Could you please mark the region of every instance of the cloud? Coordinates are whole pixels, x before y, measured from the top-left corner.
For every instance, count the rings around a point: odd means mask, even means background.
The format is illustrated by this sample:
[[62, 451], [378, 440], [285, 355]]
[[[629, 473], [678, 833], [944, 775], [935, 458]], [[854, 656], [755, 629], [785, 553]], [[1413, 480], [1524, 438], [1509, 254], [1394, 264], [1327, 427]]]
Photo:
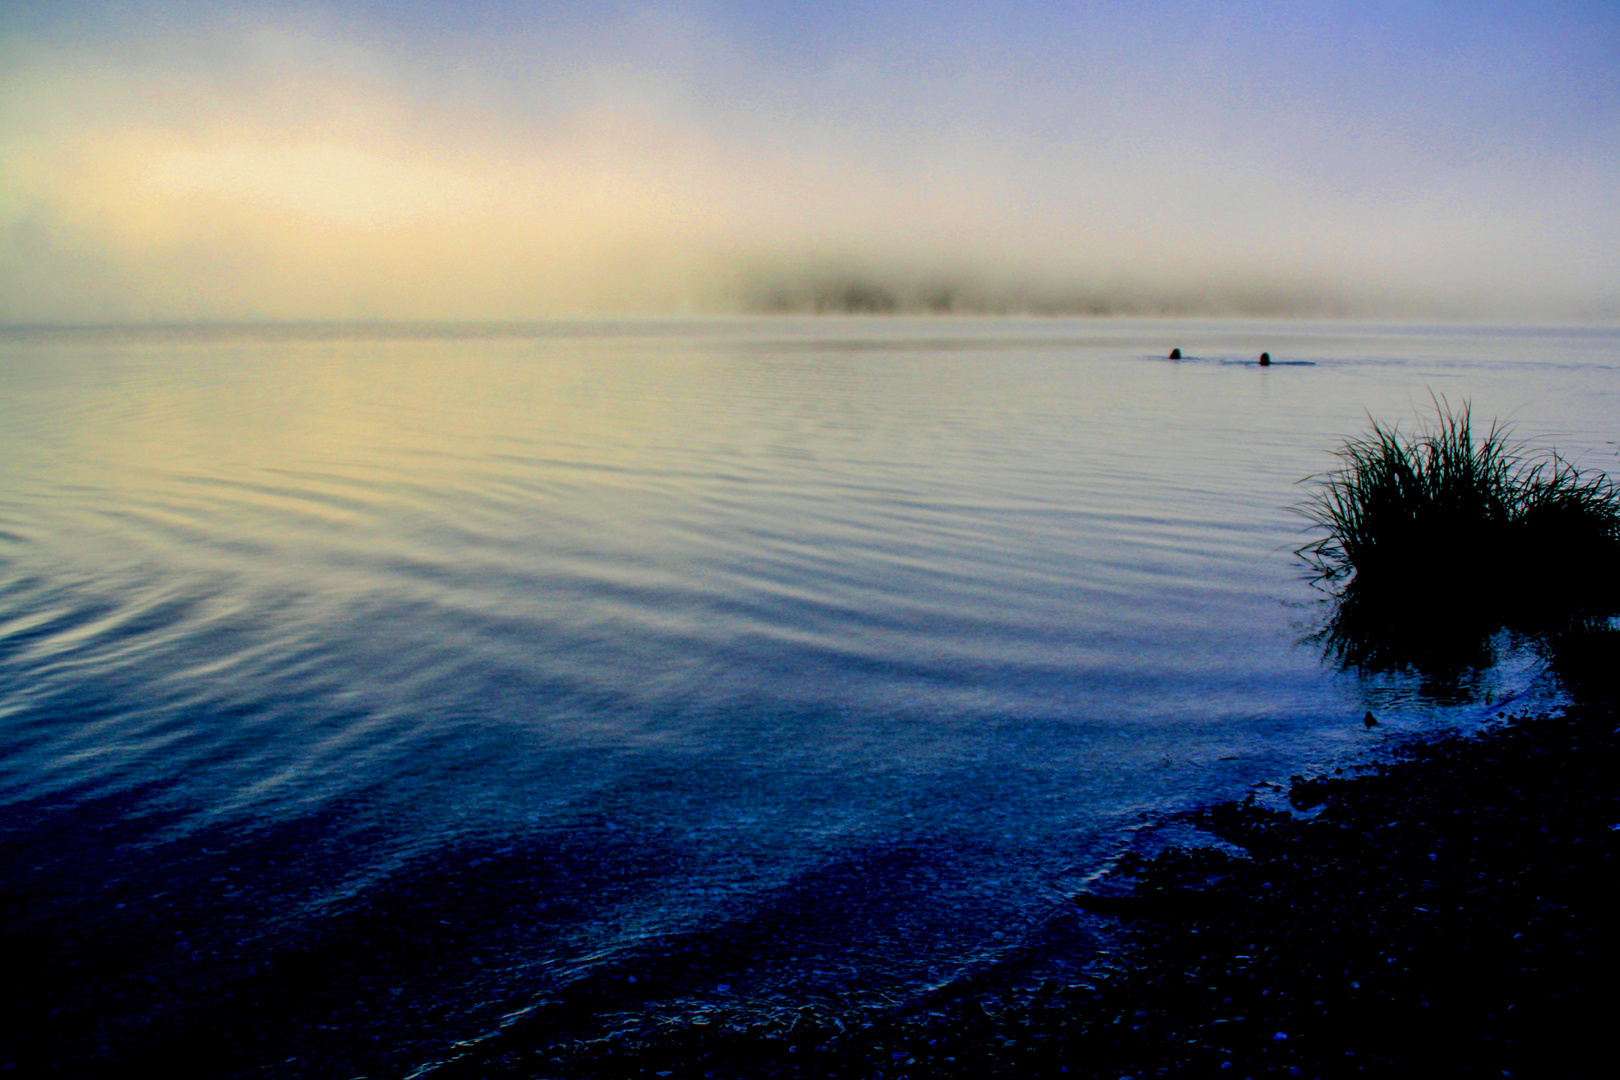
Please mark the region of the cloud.
[[[1337, 115], [1321, 101], [1246, 90], [1242, 80], [1195, 85], [1221, 65], [1217, 55], [1157, 79], [1115, 57], [1090, 69], [1056, 53], [1017, 60], [942, 38], [929, 61], [868, 62], [877, 43], [822, 43], [816, 62], [774, 71], [769, 47], [738, 50], [739, 32], [684, 11], [653, 15], [644, 8], [603, 29], [455, 54], [392, 43], [319, 19], [229, 18], [185, 37], [50, 45], [18, 39], [6, 44], [0, 106], [0, 322], [75, 322], [272, 319], [528, 319], [586, 313], [683, 313], [816, 308], [1620, 317], [1620, 154], [1602, 132], [1554, 152], [1491, 135], [1492, 155], [1433, 147], [1430, 124], [1366, 106]], [[1456, 140], [1474, 147], [1487, 135], [1458, 130]]]

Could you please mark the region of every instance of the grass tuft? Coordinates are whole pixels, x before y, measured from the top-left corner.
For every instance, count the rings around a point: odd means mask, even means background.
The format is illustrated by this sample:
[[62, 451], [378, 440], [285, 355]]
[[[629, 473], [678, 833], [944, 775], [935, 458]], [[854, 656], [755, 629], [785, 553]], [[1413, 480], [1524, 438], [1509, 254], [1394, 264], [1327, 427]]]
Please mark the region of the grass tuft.
[[1338, 468], [1308, 479], [1316, 488], [1298, 510], [1321, 535], [1296, 551], [1321, 581], [1337, 588], [1337, 614], [1326, 634], [1327, 645], [1343, 659], [1381, 667], [1379, 653], [1409, 653], [1401, 632], [1440, 623], [1484, 632], [1504, 627], [1542, 633], [1570, 619], [1620, 611], [1620, 488], [1602, 472], [1583, 472], [1552, 450], [1531, 450], [1497, 422], [1478, 434], [1468, 404], [1457, 410], [1437, 397], [1436, 417], [1410, 434], [1374, 421], [1369, 435], [1348, 440], [1338, 452]]

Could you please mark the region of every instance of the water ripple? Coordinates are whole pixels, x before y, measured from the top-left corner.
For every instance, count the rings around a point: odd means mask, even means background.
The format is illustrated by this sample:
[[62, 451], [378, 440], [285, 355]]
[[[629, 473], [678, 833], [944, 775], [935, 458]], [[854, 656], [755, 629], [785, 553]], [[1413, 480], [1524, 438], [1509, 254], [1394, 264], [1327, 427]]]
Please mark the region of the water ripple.
[[[200, 986], [247, 978], [248, 953], [355, 924], [467, 922], [499, 964], [467, 967], [468, 991], [442, 987], [451, 1028], [563, 979], [643, 963], [683, 934], [776, 935], [751, 982], [757, 993], [840, 988], [852, 963], [887, 984], [935, 985], [1001, 949], [966, 925], [1036, 926], [1063, 881], [1097, 865], [1140, 813], [1226, 793], [1457, 715], [1401, 686], [1358, 684], [1304, 646], [1315, 597], [1292, 563], [1298, 478], [1327, 466], [1334, 443], [1372, 414], [1399, 419], [1439, 378], [1526, 430], [1572, 431], [1569, 450], [1612, 453], [1619, 353], [1615, 339], [1246, 323], [792, 321], [536, 328], [497, 333], [207, 331], [0, 335], [0, 736], [0, 793], [19, 878], [44, 873], [67, 911], [116, 880], [143, 917], [210, 941], [219, 961], [177, 961]], [[1213, 359], [1270, 351], [1315, 365], [1265, 372], [1238, 364], [1143, 362], [1172, 343]], [[190, 881], [210, 913], [162, 915], [171, 880]], [[1517, 693], [1537, 678], [1523, 663], [1490, 677]], [[1386, 723], [1372, 735], [1357, 720], [1373, 697]], [[910, 946], [871, 945], [903, 923]], [[84, 929], [118, 939], [122, 915]]]

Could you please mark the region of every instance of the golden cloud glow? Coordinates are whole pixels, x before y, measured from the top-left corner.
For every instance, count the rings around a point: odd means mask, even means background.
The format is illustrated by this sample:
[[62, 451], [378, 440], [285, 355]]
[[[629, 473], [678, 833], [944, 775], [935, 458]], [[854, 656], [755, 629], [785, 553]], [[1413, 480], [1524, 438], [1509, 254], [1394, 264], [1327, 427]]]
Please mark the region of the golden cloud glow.
[[[1549, 173], [1528, 193], [1459, 175], [1429, 190], [1347, 197], [1247, 152], [1124, 125], [1085, 141], [1020, 146], [943, 120], [934, 134], [780, 121], [743, 103], [720, 119], [632, 80], [515, 111], [412, 96], [379, 57], [320, 39], [271, 34], [235, 69], [10, 49], [3, 59], [13, 73], [0, 98], [0, 322], [72, 322], [267, 319], [524, 319], [582, 313], [671, 313], [833, 305], [1006, 309], [1308, 312], [1514, 310], [1616, 306], [1612, 260], [1582, 203], [1535, 202], [1548, 186], [1580, 193], [1580, 170]], [[1586, 203], [1601, 203], [1605, 185], [1587, 183]]]

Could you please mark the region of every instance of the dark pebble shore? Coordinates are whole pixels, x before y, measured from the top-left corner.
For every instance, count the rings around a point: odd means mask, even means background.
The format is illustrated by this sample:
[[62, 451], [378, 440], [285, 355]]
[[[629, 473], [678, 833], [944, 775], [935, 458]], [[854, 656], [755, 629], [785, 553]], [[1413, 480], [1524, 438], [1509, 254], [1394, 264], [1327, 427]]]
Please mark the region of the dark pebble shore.
[[1620, 842], [1620, 747], [1614, 703], [1620, 656], [1612, 630], [1561, 657], [1558, 666], [1578, 702], [1558, 715], [1503, 715], [1479, 733], [1410, 741], [1378, 765], [1292, 782], [1289, 812], [1246, 800], [1198, 811], [1185, 820], [1226, 843], [1172, 847], [1151, 858], [1128, 856], [1099, 894], [1076, 898], [1077, 907], [1118, 923], [1122, 945], [1079, 982], [1018, 991], [979, 987], [896, 1009], [673, 1016], [591, 1014], [589, 1003], [512, 1031], [473, 1048], [431, 1075], [463, 1077], [911, 1077], [1007, 1075], [1099, 1077], [1192, 1076], [1577, 1076], [1607, 1058], [1613, 1005], [1615, 854]]

